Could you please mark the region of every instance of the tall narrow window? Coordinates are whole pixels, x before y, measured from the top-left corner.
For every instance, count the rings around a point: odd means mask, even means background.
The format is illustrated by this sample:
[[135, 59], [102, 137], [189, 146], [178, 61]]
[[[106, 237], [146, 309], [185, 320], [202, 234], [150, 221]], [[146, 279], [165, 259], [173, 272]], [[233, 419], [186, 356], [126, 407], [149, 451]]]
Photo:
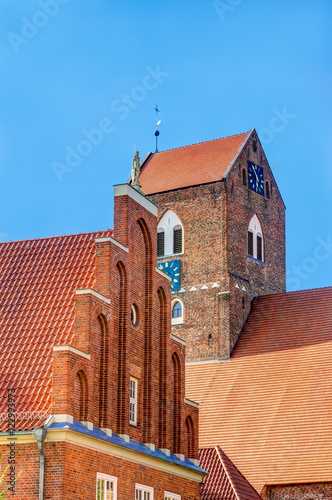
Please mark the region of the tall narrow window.
[[178, 225], [174, 227], [173, 233], [173, 254], [177, 254], [182, 253], [182, 226]]
[[158, 228], [157, 237], [157, 256], [163, 256], [165, 253], [165, 232], [163, 228]]
[[97, 481], [96, 500], [117, 500], [117, 478], [115, 477], [100, 473], [97, 473]]
[[266, 181], [266, 197], [269, 198], [270, 198], [270, 194], [269, 185], [268, 181]]
[[260, 234], [257, 234], [257, 259], [261, 261], [262, 261], [262, 238]]
[[253, 256], [253, 232], [250, 230], [248, 230], [248, 254], [249, 256]]
[[259, 220], [257, 216], [258, 215], [254, 215], [250, 221], [248, 231], [248, 256], [252, 257], [264, 263], [264, 241], [262, 228]]
[[172, 303], [172, 317], [171, 321], [172, 325], [177, 324], [183, 323], [183, 305], [181, 301], [177, 299]]
[[137, 395], [138, 383], [137, 379], [131, 377], [130, 380], [130, 424], [137, 425]]
[[244, 168], [242, 171], [242, 181], [244, 186], [248, 185], [247, 184], [246, 170]]

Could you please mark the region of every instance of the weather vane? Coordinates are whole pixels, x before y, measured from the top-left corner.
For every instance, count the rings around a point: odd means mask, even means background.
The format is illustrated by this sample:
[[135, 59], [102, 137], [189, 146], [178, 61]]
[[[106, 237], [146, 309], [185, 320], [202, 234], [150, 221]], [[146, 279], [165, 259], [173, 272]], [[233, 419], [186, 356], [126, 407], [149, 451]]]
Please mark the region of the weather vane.
[[160, 134], [159, 130], [158, 129], [159, 124], [160, 126], [161, 120], [158, 120], [158, 113], [161, 111], [158, 109], [158, 105], [156, 105], [156, 108], [154, 108], [156, 112], [156, 129], [154, 133], [154, 134], [156, 137], [156, 148], [155, 153], [158, 153], [158, 137]]

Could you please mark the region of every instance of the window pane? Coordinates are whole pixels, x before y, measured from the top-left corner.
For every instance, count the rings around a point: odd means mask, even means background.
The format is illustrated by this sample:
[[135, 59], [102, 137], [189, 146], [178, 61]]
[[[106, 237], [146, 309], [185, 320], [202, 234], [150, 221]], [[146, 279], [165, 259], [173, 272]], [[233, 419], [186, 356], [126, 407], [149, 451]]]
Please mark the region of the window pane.
[[250, 231], [248, 231], [248, 254], [249, 256], [253, 256], [253, 233]]
[[164, 231], [162, 231], [157, 233], [157, 256], [159, 256], [164, 255], [165, 251], [164, 252], [165, 235]]
[[172, 309], [172, 318], [177, 318], [182, 316], [182, 307], [180, 302], [178, 300], [174, 305]]
[[180, 226], [176, 226], [174, 229], [173, 236], [174, 234], [173, 245], [173, 253], [175, 254], [182, 253], [182, 229]]
[[102, 481], [99, 479], [98, 478], [97, 485], [97, 500], [103, 500], [102, 493], [101, 495]]

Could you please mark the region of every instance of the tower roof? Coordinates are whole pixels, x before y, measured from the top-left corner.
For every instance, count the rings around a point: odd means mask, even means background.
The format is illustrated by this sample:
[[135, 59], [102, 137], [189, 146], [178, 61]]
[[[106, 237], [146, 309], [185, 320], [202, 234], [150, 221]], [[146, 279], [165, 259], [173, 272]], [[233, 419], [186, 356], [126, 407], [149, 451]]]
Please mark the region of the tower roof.
[[139, 178], [144, 194], [147, 195], [174, 190], [197, 185], [205, 184], [222, 180], [229, 168], [233, 163], [245, 144], [252, 131], [245, 133], [186, 146], [149, 155], [143, 164]]

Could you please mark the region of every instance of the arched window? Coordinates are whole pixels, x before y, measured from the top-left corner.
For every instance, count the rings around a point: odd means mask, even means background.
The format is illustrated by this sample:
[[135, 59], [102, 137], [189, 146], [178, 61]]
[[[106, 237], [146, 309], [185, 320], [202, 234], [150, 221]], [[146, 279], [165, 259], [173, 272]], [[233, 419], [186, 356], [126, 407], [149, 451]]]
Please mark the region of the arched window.
[[164, 215], [160, 221], [158, 225], [157, 240], [157, 253], [158, 257], [162, 256], [166, 256], [179, 254], [183, 253], [183, 227], [181, 222], [179, 218], [173, 211], [169, 210]]
[[257, 215], [254, 215], [250, 221], [248, 229], [248, 241], [247, 239], [248, 247], [248, 256], [252, 257], [264, 263], [264, 244], [262, 228]]
[[171, 321], [172, 325], [179, 324], [183, 323], [183, 305], [182, 303], [179, 299], [175, 299], [172, 303], [172, 319]]
[[181, 395], [183, 399], [183, 395], [181, 393], [181, 366], [179, 358], [177, 354], [173, 353], [172, 357], [173, 393], [173, 445], [172, 453], [179, 453], [181, 449], [181, 437], [182, 432], [181, 419]]
[[74, 401], [75, 403], [74, 418], [80, 421], [87, 421], [88, 417], [87, 412], [88, 414], [88, 385], [86, 377], [84, 372], [81, 370], [76, 373], [74, 384]]
[[187, 457], [189, 458], [193, 458], [196, 456], [195, 447], [195, 440], [194, 427], [193, 422], [191, 416], [187, 416], [185, 423], [186, 428], [187, 448]]

